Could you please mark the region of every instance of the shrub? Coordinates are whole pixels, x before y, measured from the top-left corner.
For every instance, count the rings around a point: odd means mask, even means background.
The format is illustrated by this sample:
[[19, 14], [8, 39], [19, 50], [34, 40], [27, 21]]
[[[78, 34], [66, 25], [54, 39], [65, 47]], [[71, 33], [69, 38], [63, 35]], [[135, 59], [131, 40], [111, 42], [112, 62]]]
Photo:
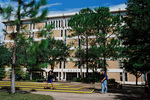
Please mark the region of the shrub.
[[75, 78], [74, 77], [72, 81], [75, 82], [81, 82], [81, 79], [76, 77]]
[[91, 82], [91, 78], [83, 78], [82, 77], [81, 82], [86, 83], [90, 83]]
[[29, 80], [30, 78], [29, 74], [27, 73], [25, 73], [25, 75], [23, 79], [25, 80]]
[[1, 80], [6, 77], [5, 71], [5, 67], [4, 66], [0, 66], [0, 80]]
[[108, 79], [108, 83], [116, 83], [115, 79], [111, 78], [112, 79]]

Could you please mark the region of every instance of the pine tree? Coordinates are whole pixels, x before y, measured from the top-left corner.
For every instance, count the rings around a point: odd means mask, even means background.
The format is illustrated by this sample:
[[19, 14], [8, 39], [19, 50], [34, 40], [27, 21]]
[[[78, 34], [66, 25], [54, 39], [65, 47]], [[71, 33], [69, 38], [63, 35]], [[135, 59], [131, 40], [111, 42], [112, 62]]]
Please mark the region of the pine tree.
[[7, 48], [0, 44], [0, 79], [1, 81], [4, 77], [5, 78], [6, 75], [5, 70], [5, 66], [3, 65], [9, 65], [11, 61], [10, 56], [11, 58], [11, 53]]
[[[127, 17], [124, 18], [125, 24], [122, 29], [121, 36], [120, 38], [124, 41], [123, 44], [125, 47], [123, 51], [124, 52], [122, 52], [126, 59], [125, 63], [124, 61], [125, 66], [125, 70], [126, 70], [134, 75], [135, 75], [136, 79], [136, 85], [138, 80], [139, 75], [143, 74], [149, 71], [150, 71], [150, 50], [150, 30], [150, 11], [149, 13], [150, 7], [150, 1], [148, 0], [128, 0], [126, 4], [127, 5], [127, 9], [128, 13], [127, 12]], [[140, 73], [142, 74], [139, 74]]]
[[[118, 53], [120, 49], [119, 44], [120, 46], [120, 42], [119, 39], [117, 39], [118, 34], [116, 34], [120, 32], [120, 28], [121, 22], [120, 17], [119, 15], [113, 16], [109, 10], [109, 8], [107, 7], [98, 7], [100, 8], [95, 8], [94, 11], [95, 11], [94, 18], [95, 22], [94, 25], [95, 26], [95, 30], [97, 30], [96, 34], [97, 40], [98, 46], [99, 44], [98, 50], [100, 51], [99, 56], [100, 59], [98, 59], [102, 61], [100, 62], [103, 62], [101, 67], [105, 70], [106, 73], [107, 71], [107, 67], [106, 58], [110, 58], [115, 59], [119, 57]], [[116, 37], [111, 37], [111, 36], [115, 36]]]
[[[33, 0], [29, 2], [25, 2], [25, 0], [12, 0], [12, 3], [17, 3], [17, 8], [16, 12], [15, 9], [11, 6], [9, 5], [8, 7], [4, 8], [0, 8], [0, 10], [2, 14], [3, 15], [5, 20], [7, 20], [7, 23], [9, 23], [9, 25], [16, 25], [16, 33], [14, 29], [12, 33], [11, 32], [11, 37], [14, 41], [13, 45], [12, 62], [12, 67], [11, 84], [11, 94], [14, 94], [15, 92], [15, 74], [16, 58], [17, 42], [19, 38], [18, 36], [21, 32], [21, 30], [23, 27], [23, 21], [22, 19], [26, 17], [30, 18], [31, 19], [33, 23], [38, 22], [45, 19], [45, 17], [47, 13], [47, 9], [43, 10], [41, 14], [41, 15], [38, 16], [39, 10], [39, 8], [47, 3], [46, 0], [41, 0], [38, 2], [37, 2], [34, 0]], [[11, 17], [14, 16], [14, 21], [11, 21]], [[5, 29], [4, 31], [7, 33], [7, 32]]]
[[[75, 32], [71, 34], [73, 35], [71, 36], [75, 36], [75, 35], [83, 37], [81, 36], [85, 36], [85, 42], [86, 50], [85, 54], [86, 62], [85, 60], [86, 64], [86, 71], [87, 69], [86, 77], [90, 76], [88, 74], [88, 68], [89, 70], [88, 63], [89, 62], [88, 55], [88, 51], [89, 39], [88, 37], [93, 34], [93, 14], [94, 14], [93, 10], [89, 9], [91, 8], [87, 8], [85, 9], [81, 9], [77, 15], [77, 13], [72, 17], [70, 18], [69, 22], [69, 26], [71, 26], [72, 30], [70, 30]], [[80, 46], [79, 48], [81, 48]], [[81, 69], [81, 66], [80, 67]]]

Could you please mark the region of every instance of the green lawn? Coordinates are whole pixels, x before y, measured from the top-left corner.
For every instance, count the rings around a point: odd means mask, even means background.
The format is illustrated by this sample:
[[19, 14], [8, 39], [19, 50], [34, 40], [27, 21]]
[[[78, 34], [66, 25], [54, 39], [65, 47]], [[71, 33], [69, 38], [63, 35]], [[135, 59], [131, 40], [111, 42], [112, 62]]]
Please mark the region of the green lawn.
[[32, 94], [28, 93], [19, 93], [11, 94], [7, 92], [3, 91], [4, 92], [0, 91], [0, 100], [53, 100], [53, 97], [52, 97], [48, 95]]

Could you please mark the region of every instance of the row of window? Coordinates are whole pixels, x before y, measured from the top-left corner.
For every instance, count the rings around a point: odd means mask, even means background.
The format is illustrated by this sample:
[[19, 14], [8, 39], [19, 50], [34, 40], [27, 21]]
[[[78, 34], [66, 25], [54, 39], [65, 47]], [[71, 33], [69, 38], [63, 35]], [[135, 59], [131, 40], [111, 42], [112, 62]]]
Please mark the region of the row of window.
[[[47, 24], [54, 24], [55, 28], [59, 29], [57, 28], [63, 28], [63, 27], [67, 28], [68, 26], [68, 19], [65, 19], [63, 22], [63, 18], [62, 20], [56, 20], [50, 21], [46, 22], [48, 21], [45, 22], [45, 26], [47, 26]], [[35, 27], [35, 23], [30, 23], [29, 29], [31, 29], [29, 30], [35, 29], [36, 25]], [[7, 29], [7, 24], [5, 27], [6, 31]], [[15, 28], [16, 32], [17, 30], [17, 25]], [[32, 26], [33, 26], [33, 27], [32, 28]]]
[[[120, 72], [120, 81], [123, 81], [123, 74], [124, 73]], [[125, 81], [128, 81], [128, 75], [126, 71], [125, 74]]]
[[59, 28], [68, 27], [68, 19], [62, 20], [64, 19], [59, 19], [61, 20], [53, 20], [46, 22], [45, 21], [45, 26], [48, 24], [54, 24], [55, 28]]

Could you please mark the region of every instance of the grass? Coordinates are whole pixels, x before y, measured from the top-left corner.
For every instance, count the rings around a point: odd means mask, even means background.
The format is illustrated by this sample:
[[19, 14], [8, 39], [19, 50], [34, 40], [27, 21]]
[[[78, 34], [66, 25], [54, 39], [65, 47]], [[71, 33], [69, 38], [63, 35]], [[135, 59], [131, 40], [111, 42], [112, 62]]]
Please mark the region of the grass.
[[0, 91], [0, 100], [54, 100], [52, 99], [54, 98], [49, 95], [43, 95], [37, 94], [23, 93], [19, 93], [11, 94], [8, 92], [4, 91]]

